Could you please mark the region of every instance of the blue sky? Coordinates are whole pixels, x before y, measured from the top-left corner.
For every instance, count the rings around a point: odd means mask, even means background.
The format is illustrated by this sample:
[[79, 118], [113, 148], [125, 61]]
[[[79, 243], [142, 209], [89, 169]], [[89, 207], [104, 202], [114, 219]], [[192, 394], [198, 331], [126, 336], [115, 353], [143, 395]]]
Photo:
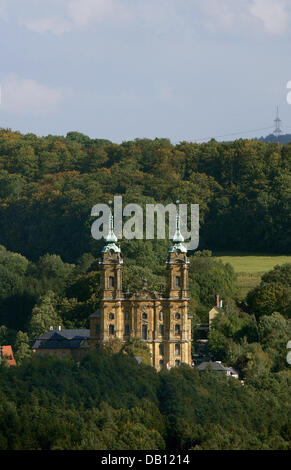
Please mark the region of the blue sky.
[[259, 136], [268, 134], [272, 129], [246, 133], [245, 131], [272, 126], [278, 104], [284, 132], [291, 132], [291, 106], [287, 104], [287, 82], [291, 80], [291, 0], [32, 0], [0, 0], [1, 63], [0, 72], [1, 93], [0, 126], [41, 135], [53, 134], [64, 135], [69, 131], [76, 130], [95, 138], [106, 138], [116, 142], [137, 138], [169, 137], [172, 142], [207, 140], [212, 137], [239, 132], [236, 136], [226, 138]]

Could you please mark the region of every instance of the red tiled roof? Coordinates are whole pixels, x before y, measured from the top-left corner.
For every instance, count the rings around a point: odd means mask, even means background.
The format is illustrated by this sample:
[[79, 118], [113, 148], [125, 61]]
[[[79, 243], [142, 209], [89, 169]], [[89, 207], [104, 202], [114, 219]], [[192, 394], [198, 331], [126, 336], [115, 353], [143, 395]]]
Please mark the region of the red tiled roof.
[[1, 347], [1, 357], [5, 357], [7, 361], [10, 366], [16, 366], [16, 362], [14, 358], [12, 347], [11, 345], [6, 345]]

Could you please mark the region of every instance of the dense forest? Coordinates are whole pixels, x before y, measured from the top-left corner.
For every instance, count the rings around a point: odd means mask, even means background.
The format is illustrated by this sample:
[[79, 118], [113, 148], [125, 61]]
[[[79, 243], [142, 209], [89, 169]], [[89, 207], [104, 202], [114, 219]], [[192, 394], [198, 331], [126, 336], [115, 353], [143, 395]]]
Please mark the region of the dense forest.
[[0, 367], [0, 449], [43, 449], [55, 450], [70, 449], [123, 450], [134, 449], [179, 451], [183, 450], [224, 449], [291, 449], [290, 390], [290, 374], [284, 371], [274, 374], [266, 374], [251, 378], [242, 385], [237, 379], [221, 377], [210, 371], [200, 375], [196, 370], [185, 365], [157, 373], [154, 368], [138, 363], [131, 354], [110, 354], [105, 351], [96, 351], [85, 357], [79, 365], [67, 360], [57, 360], [51, 357], [36, 357], [26, 361], [18, 368]]
[[259, 141], [245, 140], [219, 143], [214, 140], [201, 144], [182, 142], [174, 146], [168, 139], [143, 139], [117, 144], [105, 140], [91, 139], [82, 134], [71, 132], [65, 137], [25, 135], [3, 129], [0, 133], [0, 244], [12, 251], [20, 253], [33, 261], [48, 253], [61, 255], [63, 261], [75, 263], [82, 254], [90, 252], [96, 255], [101, 247], [91, 238], [90, 227], [92, 223], [91, 208], [98, 203], [106, 203], [115, 195], [122, 195], [125, 203], [171, 203], [179, 199], [181, 203], [200, 204], [200, 249], [290, 254], [291, 217], [290, 213], [291, 163], [291, 144], [283, 146], [277, 143], [263, 143]]
[[[286, 361], [286, 345], [291, 336], [291, 263], [276, 267], [262, 277], [261, 283], [249, 292], [244, 302], [238, 301], [237, 279], [233, 268], [213, 256], [218, 250], [290, 254], [291, 145], [243, 140], [221, 144], [213, 140], [205, 144], [183, 143], [173, 146], [168, 139], [143, 139], [117, 144], [72, 132], [65, 137], [25, 135], [7, 130], [0, 130], [0, 344], [12, 344], [18, 366], [7, 368], [4, 360], [0, 367], [0, 449], [291, 449], [290, 367]], [[122, 195], [125, 203], [172, 203], [178, 198], [181, 203], [200, 204], [200, 243], [198, 251], [191, 254], [189, 268], [190, 310], [193, 317], [193, 350], [198, 336], [197, 324], [206, 322], [217, 291], [224, 300], [224, 306], [209, 334], [208, 355], [238, 369], [242, 381], [220, 377], [210, 371], [199, 374], [197, 370], [186, 365], [158, 373], [146, 363], [147, 351], [137, 340], [123, 348], [116, 343], [90, 354], [78, 364], [66, 360], [32, 357], [30, 343], [52, 325], [67, 328], [88, 328], [88, 316], [98, 308], [100, 290], [99, 255], [103, 242], [91, 238], [91, 208], [98, 203], [106, 203], [116, 195]], [[147, 277], [149, 289], [161, 291], [165, 289], [165, 262], [169, 245], [169, 240], [121, 240], [121, 247], [124, 260], [123, 289], [131, 292], [142, 286], [142, 279]], [[139, 365], [134, 357], [137, 351], [145, 360]]]

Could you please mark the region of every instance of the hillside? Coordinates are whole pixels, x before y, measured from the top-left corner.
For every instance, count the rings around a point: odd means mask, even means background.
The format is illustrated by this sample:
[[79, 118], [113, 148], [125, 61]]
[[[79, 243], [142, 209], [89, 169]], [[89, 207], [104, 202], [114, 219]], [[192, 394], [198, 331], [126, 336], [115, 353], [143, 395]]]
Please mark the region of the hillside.
[[[157, 449], [161, 450], [218, 449], [290, 449], [290, 401], [287, 396], [290, 386], [290, 368], [286, 360], [286, 347], [291, 331], [290, 195], [291, 179], [291, 145], [243, 140], [221, 144], [213, 140], [206, 144], [182, 143], [173, 146], [168, 139], [138, 139], [118, 144], [72, 132], [65, 137], [25, 135], [7, 130], [0, 130], [0, 345], [13, 345], [17, 367], [7, 367], [4, 360], [0, 366], [0, 449]], [[185, 364], [158, 372], [144, 362], [137, 364], [134, 345], [126, 343], [122, 349], [114, 342], [89, 354], [77, 364], [67, 359], [32, 356], [31, 343], [53, 325], [68, 329], [88, 328], [89, 315], [100, 307], [100, 273], [99, 254], [104, 242], [91, 238], [91, 209], [97, 202], [106, 203], [116, 195], [122, 195], [125, 203], [170, 203], [178, 199], [183, 203], [200, 205], [200, 248], [189, 255], [189, 308], [192, 318], [193, 354], [199, 344], [199, 324], [206, 324], [217, 292], [223, 300], [223, 308], [213, 322], [205, 352], [207, 357], [235, 368], [239, 374], [239, 379], [220, 377], [210, 370], [203, 373]], [[166, 263], [169, 244], [167, 240], [122, 240], [120, 244], [123, 258], [123, 291], [130, 293], [142, 288], [146, 278], [148, 290], [164, 293], [166, 288]], [[242, 294], [241, 275], [253, 277]], [[212, 256], [227, 251], [229, 256]]]
[[[66, 137], [51, 136], [39, 137], [32, 134], [25, 135], [7, 130], [0, 130], [0, 243], [10, 250], [21, 254], [34, 261], [46, 253], [57, 254], [65, 261], [74, 263], [84, 252], [98, 255], [101, 245], [91, 238], [90, 227], [93, 221], [90, 215], [92, 207], [99, 202], [106, 203], [116, 195], [122, 195], [125, 203], [134, 202], [143, 206], [147, 203], [170, 203], [179, 199], [181, 203], [200, 203], [200, 249], [209, 249], [213, 251], [236, 251], [262, 253], [289, 254], [291, 229], [290, 210], [291, 164], [291, 146], [248, 140], [220, 143], [213, 140], [207, 143], [199, 144], [183, 142], [173, 146], [168, 139], [142, 139], [116, 144], [100, 139], [92, 139], [76, 132], [69, 132]], [[126, 254], [129, 246], [124, 243], [123, 250]]]
[[280, 143], [281, 145], [285, 145], [291, 142], [291, 134], [283, 134], [278, 136], [278, 137], [273, 134], [271, 134], [265, 137], [260, 137], [262, 138], [258, 139], [265, 143]]
[[18, 369], [8, 369], [0, 366], [0, 449], [13, 450], [25, 449], [46, 450], [97, 450], [166, 450], [171, 453], [186, 450], [218, 450], [233, 449], [290, 450], [290, 402], [288, 394], [290, 387], [290, 375], [283, 373], [250, 380], [243, 386], [235, 379], [228, 380], [211, 372], [200, 374], [186, 365], [158, 373], [153, 368], [138, 364], [133, 357], [100, 353], [85, 357], [79, 367], [69, 361], [57, 361], [53, 358], [36, 358], [27, 361]]

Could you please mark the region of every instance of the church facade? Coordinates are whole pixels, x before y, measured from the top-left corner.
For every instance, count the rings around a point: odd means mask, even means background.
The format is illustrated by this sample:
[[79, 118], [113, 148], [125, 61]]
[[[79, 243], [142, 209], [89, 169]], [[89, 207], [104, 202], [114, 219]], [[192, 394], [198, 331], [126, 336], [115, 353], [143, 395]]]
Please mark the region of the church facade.
[[103, 248], [100, 262], [101, 268], [101, 288], [102, 296], [100, 309], [90, 316], [90, 339], [95, 345], [109, 341], [115, 338], [125, 342], [133, 338], [139, 338], [146, 342], [150, 350], [152, 358], [152, 365], [158, 370], [165, 366], [171, 367], [186, 363], [191, 365], [192, 361], [191, 352], [191, 316], [188, 310], [189, 301], [188, 284], [188, 270], [189, 262], [187, 258], [187, 253], [179, 227], [179, 216], [177, 222], [176, 232], [173, 238], [174, 245], [170, 248], [167, 261], [167, 294], [165, 298], [161, 294], [149, 292], [145, 283], [142, 290], [131, 295], [123, 294], [122, 275], [123, 262], [120, 250], [116, 244], [117, 240], [113, 230], [113, 220], [110, 221], [110, 228], [105, 247]]
[[[149, 291], [145, 281], [143, 289], [133, 294], [124, 293], [122, 282], [123, 261], [120, 249], [117, 244], [117, 239], [113, 230], [113, 217], [110, 215], [109, 230], [101, 256], [100, 262], [101, 272], [101, 290], [100, 309], [90, 316], [90, 330], [86, 337], [86, 343], [89, 349], [116, 339], [126, 342], [133, 338], [139, 338], [146, 342], [151, 353], [152, 365], [158, 370], [165, 366], [169, 368], [184, 363], [191, 365], [192, 361], [191, 350], [192, 337], [191, 332], [191, 316], [188, 310], [189, 303], [188, 282], [188, 271], [189, 263], [183, 237], [180, 231], [179, 215], [177, 217], [176, 230], [166, 263], [167, 269], [167, 282], [166, 297], [158, 293]], [[47, 342], [46, 350], [50, 349]], [[45, 348], [38, 347], [44, 351]]]

